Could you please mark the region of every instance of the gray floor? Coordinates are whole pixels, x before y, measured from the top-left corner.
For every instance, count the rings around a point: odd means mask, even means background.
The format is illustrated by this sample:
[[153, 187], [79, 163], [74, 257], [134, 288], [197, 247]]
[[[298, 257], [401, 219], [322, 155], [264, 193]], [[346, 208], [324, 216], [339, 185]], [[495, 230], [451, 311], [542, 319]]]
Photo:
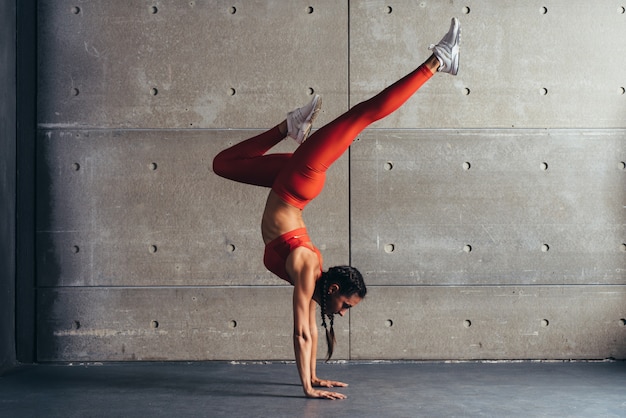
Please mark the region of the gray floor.
[[334, 401], [305, 399], [302, 394], [294, 364], [239, 364], [206, 362], [202, 363], [133, 363], [25, 366], [12, 370], [0, 377], [0, 417], [319, 417], [456, 417], [460, 416], [517, 417], [626, 417], [626, 362], [572, 363], [353, 363], [319, 365], [319, 376], [347, 381], [351, 387], [341, 390], [348, 395], [348, 400]]

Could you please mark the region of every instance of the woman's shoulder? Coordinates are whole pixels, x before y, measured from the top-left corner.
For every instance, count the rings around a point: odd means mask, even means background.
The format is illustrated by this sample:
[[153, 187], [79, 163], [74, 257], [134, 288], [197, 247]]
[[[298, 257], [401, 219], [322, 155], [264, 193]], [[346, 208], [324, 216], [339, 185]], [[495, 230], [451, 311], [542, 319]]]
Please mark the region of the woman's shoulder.
[[287, 272], [292, 279], [294, 284], [309, 285], [315, 286], [315, 283], [321, 274], [320, 260], [316, 253], [306, 246], [302, 246], [294, 249], [288, 256], [286, 262], [286, 268]]

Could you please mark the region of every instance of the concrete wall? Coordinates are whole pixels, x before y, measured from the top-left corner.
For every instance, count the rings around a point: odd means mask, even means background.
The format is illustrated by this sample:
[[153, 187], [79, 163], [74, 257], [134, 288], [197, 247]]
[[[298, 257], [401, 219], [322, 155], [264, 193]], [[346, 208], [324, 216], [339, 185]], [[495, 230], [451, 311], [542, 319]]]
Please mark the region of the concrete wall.
[[[427, 44], [439, 41], [453, 15], [461, 18], [463, 29], [460, 76], [437, 75], [397, 113], [369, 127], [330, 171], [325, 191], [304, 213], [313, 240], [323, 252], [326, 266], [349, 263], [363, 270], [371, 295], [345, 319], [338, 319], [338, 359], [570, 359], [626, 358], [626, 96], [625, 92], [626, 14], [622, 6], [573, 1], [522, 2], [308, 1], [185, 2], [139, 1], [78, 2], [49, 0], [39, 2], [37, 202], [37, 359], [41, 361], [257, 359], [292, 359], [290, 289], [263, 268], [259, 220], [267, 191], [222, 180], [211, 172], [212, 157], [222, 149], [279, 122], [287, 111], [318, 93], [325, 98], [319, 126], [403, 76], [428, 57]], [[278, 150], [293, 150], [286, 141]]]
[[16, 54], [16, 16], [15, 1], [8, 1], [2, 0], [0, 4], [0, 373], [15, 364], [16, 360], [15, 341], [15, 283], [16, 229], [15, 225], [16, 205]]

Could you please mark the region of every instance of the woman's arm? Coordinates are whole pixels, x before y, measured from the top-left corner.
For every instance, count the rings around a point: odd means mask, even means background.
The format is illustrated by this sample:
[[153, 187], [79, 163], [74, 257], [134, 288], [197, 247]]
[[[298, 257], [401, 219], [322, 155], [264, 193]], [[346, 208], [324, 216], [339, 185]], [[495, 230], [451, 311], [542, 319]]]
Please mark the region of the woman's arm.
[[294, 283], [293, 305], [294, 325], [294, 330], [293, 337], [296, 362], [305, 395], [309, 396], [313, 395], [311, 366], [313, 347], [313, 340], [308, 322], [309, 312], [309, 308], [311, 300], [308, 296], [308, 291], [306, 283], [299, 283], [303, 280], [299, 280]]
[[311, 378], [313, 386], [316, 386], [317, 377], [316, 372], [317, 355], [318, 335], [318, 331], [316, 319], [316, 302], [312, 299], [310, 303], [309, 314], [309, 326], [312, 338], [312, 349], [310, 365], [311, 374]]
[[310, 311], [310, 327], [312, 338], [311, 372], [312, 387], [325, 387], [329, 388], [336, 387], [346, 387], [349, 385], [342, 382], [323, 379], [319, 378], [316, 373], [317, 353], [318, 332], [316, 310], [316, 302], [311, 300]]
[[316, 350], [313, 345], [317, 339], [312, 331], [311, 320], [311, 312], [315, 313], [313, 297], [315, 286], [315, 272], [320, 270], [316, 254], [305, 248], [298, 248], [291, 253], [287, 261], [287, 271], [293, 279], [294, 283], [293, 303], [294, 329], [293, 339], [296, 363], [306, 397], [336, 399], [344, 399], [345, 395], [338, 393], [319, 390], [313, 388], [314, 366]]

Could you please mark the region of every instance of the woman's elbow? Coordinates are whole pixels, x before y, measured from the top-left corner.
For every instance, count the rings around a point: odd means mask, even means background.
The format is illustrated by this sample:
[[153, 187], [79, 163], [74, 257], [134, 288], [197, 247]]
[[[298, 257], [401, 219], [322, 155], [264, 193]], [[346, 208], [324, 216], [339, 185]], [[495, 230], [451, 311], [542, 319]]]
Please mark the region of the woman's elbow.
[[294, 331], [293, 338], [295, 343], [305, 344], [312, 341], [312, 337], [310, 332], [306, 332], [295, 330]]

